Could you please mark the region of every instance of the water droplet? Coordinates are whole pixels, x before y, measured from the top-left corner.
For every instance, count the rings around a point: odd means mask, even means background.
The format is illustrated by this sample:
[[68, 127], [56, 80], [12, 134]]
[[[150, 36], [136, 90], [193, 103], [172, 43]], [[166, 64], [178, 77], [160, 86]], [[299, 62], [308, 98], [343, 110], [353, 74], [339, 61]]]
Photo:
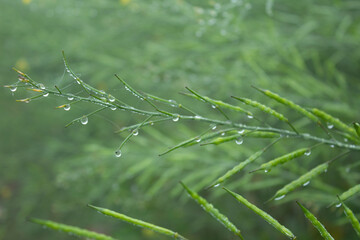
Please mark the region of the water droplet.
[[154, 124], [154, 122], [150, 122], [150, 125], [153, 126]]
[[346, 138], [344, 138], [344, 142], [348, 142], [348, 139]]
[[325, 169], [324, 172], [327, 173], [328, 171], [328, 169]]
[[224, 136], [225, 134], [225, 132], [223, 132], [222, 131], [221, 136]]
[[215, 188], [220, 186], [220, 183], [216, 184], [213, 186]]
[[199, 138], [194, 141], [199, 142], [202, 140]]
[[43, 97], [48, 97], [49, 95], [48, 91], [47, 93], [45, 93], [44, 92]]
[[216, 105], [211, 105], [211, 106], [214, 110], [216, 107]]
[[270, 169], [265, 169], [264, 172], [267, 173], [271, 171]]
[[172, 119], [174, 122], [177, 122], [179, 119], [180, 118], [178, 114], [177, 116]]
[[339, 204], [336, 204], [337, 209], [338, 208], [342, 206], [342, 203], [337, 203]]
[[88, 117], [87, 116], [83, 116], [80, 120], [81, 124], [86, 125], [88, 122]]
[[114, 102], [115, 101], [115, 97], [113, 97], [113, 96], [109, 94], [108, 99], [110, 102]]
[[327, 123], [328, 130], [329, 129], [331, 129], [335, 126], [333, 124], [329, 123]]
[[308, 181], [303, 184], [304, 187], [310, 184], [310, 181]]
[[74, 97], [73, 96], [69, 96], [68, 99], [70, 101], [74, 100]]
[[115, 110], [118, 108], [116, 106], [113, 106], [109, 108], [114, 111]]
[[115, 153], [116, 158], [117, 157], [121, 157], [122, 153], [121, 154], [121, 150], [116, 150]]
[[248, 115], [246, 116], [250, 119], [253, 119], [253, 115]]
[[137, 129], [133, 130], [132, 134], [134, 135], [132, 136], [137, 136], [139, 133]]
[[71, 107], [70, 104], [66, 104], [64, 107], [64, 109], [65, 111], [69, 111]]
[[211, 127], [212, 130], [216, 130], [217, 126], [215, 125]]
[[282, 199], [286, 196], [285, 195], [281, 195], [283, 196], [280, 196], [276, 198], [275, 197], [275, 201], [277, 201]]
[[311, 150], [309, 149], [303, 154], [307, 156], [311, 155]]
[[246, 131], [243, 129], [238, 131], [239, 134], [242, 134]]
[[243, 142], [244, 141], [243, 138], [239, 138], [235, 140], [235, 141], [237, 145], [241, 145]]
[[201, 119], [202, 117], [197, 115], [196, 117], [195, 115], [195, 119]]
[[9, 88], [11, 92], [15, 92], [17, 89], [17, 87], [15, 86], [13, 87], [11, 87]]
[[41, 89], [44, 90], [45, 88], [44, 84], [41, 83], [37, 86]]
[[332, 148], [336, 147], [332, 144], [329, 146]]
[[125, 90], [130, 91], [130, 89], [126, 86], [125, 85]]

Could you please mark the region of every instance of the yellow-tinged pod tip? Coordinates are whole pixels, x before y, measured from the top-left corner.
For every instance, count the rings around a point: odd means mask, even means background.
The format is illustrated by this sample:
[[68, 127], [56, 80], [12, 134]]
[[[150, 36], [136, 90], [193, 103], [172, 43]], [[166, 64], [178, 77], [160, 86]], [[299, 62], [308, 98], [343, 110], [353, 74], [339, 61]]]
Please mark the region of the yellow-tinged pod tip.
[[33, 91], [36, 92], [42, 92], [44, 91], [40, 89], [36, 89], [28, 88], [27, 90]]
[[65, 104], [63, 105], [58, 106], [55, 108], [63, 108], [67, 105]]

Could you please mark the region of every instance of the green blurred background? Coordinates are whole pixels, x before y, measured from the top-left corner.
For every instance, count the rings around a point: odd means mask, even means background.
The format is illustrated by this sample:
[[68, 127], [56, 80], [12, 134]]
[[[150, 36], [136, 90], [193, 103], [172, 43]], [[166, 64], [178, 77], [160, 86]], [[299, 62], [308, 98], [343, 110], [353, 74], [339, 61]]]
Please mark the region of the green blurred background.
[[[252, 2], [244, 0], [215, 1], [153, 0], [88, 1], [22, 0], [0, 0], [0, 73], [2, 85], [15, 83], [17, 79], [14, 66], [49, 87], [57, 86], [70, 91], [74, 88], [71, 78], [65, 74], [61, 53], [64, 49], [72, 69], [88, 83], [136, 106], [141, 106], [138, 100], [129, 95], [115, 77], [114, 73], [120, 74], [134, 87], [145, 92], [186, 103], [201, 113], [217, 116], [209, 107], [178, 94], [187, 85], [209, 96], [235, 103], [229, 96], [243, 96], [268, 101], [249, 86], [254, 85], [273, 90], [305, 106], [319, 107], [341, 118], [347, 123], [360, 119], [359, 109], [360, 35], [360, 1], [296, 1], [274, 0]], [[189, 122], [159, 124], [143, 130], [127, 144], [121, 158], [115, 158], [113, 153], [126, 135], [117, 135], [113, 132], [121, 127], [142, 121], [142, 117], [123, 112], [104, 112], [91, 118], [86, 126], [74, 125], [65, 129], [66, 123], [91, 111], [94, 107], [84, 104], [74, 105], [69, 112], [54, 108], [67, 102], [53, 97], [35, 100], [27, 104], [14, 101], [28, 95], [22, 88], [13, 93], [3, 87], [0, 96], [1, 115], [0, 122], [0, 239], [73, 239], [74, 237], [41, 228], [25, 221], [27, 217], [37, 217], [66, 223], [109, 234], [120, 239], [165, 239], [165, 237], [102, 216], [85, 207], [89, 203], [108, 208], [173, 229], [192, 239], [234, 239], [226, 230], [186, 197], [178, 183], [181, 179], [198, 191], [206, 186], [217, 176], [267, 143], [266, 141], [249, 141], [240, 146], [231, 144], [183, 149], [162, 157], [157, 156], [168, 147], [195, 135], [209, 127]], [[323, 209], [335, 196], [360, 181], [359, 165], [354, 164], [359, 155], [352, 154], [348, 163], [352, 172], [345, 174], [345, 166], [339, 164], [328, 177], [322, 177], [321, 183], [297, 194], [281, 205], [263, 207], [296, 233], [300, 239], [319, 239], [318, 234], [311, 229], [292, 200], [297, 199], [309, 201], [337, 239], [356, 239], [350, 225], [345, 225], [340, 211]], [[240, 206], [219, 190], [201, 193], [228, 215], [250, 239], [282, 239], [277, 232], [250, 212]], [[295, 165], [287, 175], [274, 172], [272, 178], [245, 176], [230, 184], [235, 191], [243, 193], [254, 202], [261, 205], [273, 192], [298, 174], [317, 164], [307, 160], [302, 166]], [[285, 153], [298, 146], [297, 141], [289, 141], [288, 145], [276, 146], [267, 157]], [[289, 117], [297, 127], [312, 129], [307, 121], [292, 113]], [[313, 158], [328, 159], [335, 154], [325, 150], [312, 153]], [[360, 205], [355, 200], [351, 206], [359, 213]], [[264, 120], [276, 126], [276, 120], [269, 118]], [[238, 122], [250, 121], [239, 116]], [[278, 110], [278, 105], [271, 103]]]

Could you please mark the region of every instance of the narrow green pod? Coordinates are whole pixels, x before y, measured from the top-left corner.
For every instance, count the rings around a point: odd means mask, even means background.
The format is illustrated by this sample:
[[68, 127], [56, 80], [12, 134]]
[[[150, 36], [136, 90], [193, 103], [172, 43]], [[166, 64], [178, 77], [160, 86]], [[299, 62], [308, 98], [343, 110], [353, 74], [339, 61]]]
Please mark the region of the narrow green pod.
[[269, 171], [274, 167], [280, 164], [283, 164], [294, 159], [304, 155], [308, 150], [309, 152], [309, 148], [302, 148], [297, 150], [282, 156], [270, 161], [263, 164], [257, 169], [254, 171], [262, 170]]
[[312, 113], [319, 117], [328, 123], [331, 124], [337, 128], [344, 131], [356, 136], [356, 130], [350, 127], [339, 119], [334, 117], [327, 113], [316, 108], [312, 108]]
[[334, 239], [326, 229], [310, 211], [303, 206], [298, 202], [296, 203], [299, 205], [303, 212], [306, 217], [311, 223], [319, 232], [324, 239], [327, 240], [334, 240]]
[[229, 136], [223, 137], [218, 137], [210, 140], [203, 144], [202, 145], [214, 144], [216, 145], [231, 141], [244, 137], [249, 138], [279, 138], [280, 136], [280, 134], [271, 132], [259, 131], [251, 131], [247, 130], [240, 134], [234, 134]]
[[342, 205], [344, 209], [344, 212], [351, 224], [352, 224], [353, 228], [359, 237], [360, 237], [360, 225], [359, 221], [356, 217], [354, 213], [353, 213], [351, 209], [342, 202]]
[[226, 188], [224, 188], [227, 192], [231, 194], [236, 200], [243, 204], [255, 213], [261, 217], [276, 229], [291, 239], [296, 239], [296, 237], [289, 229], [282, 225], [275, 219], [272, 216], [260, 209], [256, 206], [245, 199], [245, 198], [238, 194], [231, 191]]
[[282, 97], [277, 94], [272, 92], [268, 90], [265, 90], [254, 87], [256, 89], [264, 94], [269, 97], [275, 100], [280, 103], [285, 105], [297, 111], [303, 115], [307, 117], [311, 120], [319, 124], [320, 123], [318, 118], [313, 114], [302, 107], [289, 100]]
[[280, 139], [278, 139], [264, 148], [251, 155], [251, 156], [244, 161], [243, 161], [229, 170], [223, 175], [217, 179], [208, 187], [206, 188], [208, 189], [212, 187], [217, 186], [231, 177], [240, 171], [244, 168], [249, 164], [253, 162], [257, 159], [269, 148], [279, 140]]
[[191, 198], [197, 202], [201, 207], [213, 217], [226, 227], [229, 231], [233, 232], [236, 235], [241, 239], [243, 240], [243, 238], [241, 234], [239, 229], [232, 223], [229, 220], [226, 216], [220, 213], [218, 209], [216, 209], [213, 205], [209, 203], [195, 192], [189, 189], [184, 183], [180, 182]]
[[341, 194], [340, 196], [339, 194], [339, 198], [342, 200], [340, 201], [344, 201], [351, 197], [360, 192], [360, 184], [357, 184]]
[[308, 172], [301, 176], [297, 179], [293, 181], [286, 185], [275, 193], [275, 194], [269, 201], [274, 200], [272, 199], [278, 200], [282, 199], [285, 195], [297, 188], [301, 186], [304, 186], [308, 184], [310, 180], [324, 172], [328, 169], [329, 163], [330, 162], [327, 162], [320, 165], [319, 165]]
[[360, 124], [356, 122], [354, 122], [353, 125], [356, 132], [358, 136], [359, 138], [360, 136]]
[[56, 222], [34, 218], [31, 218], [30, 221], [34, 223], [39, 224], [45, 227], [71, 234], [89, 239], [104, 240], [116, 240], [116, 239], [106, 235], [87, 230], [72, 226], [58, 223]]
[[135, 225], [141, 227], [146, 228], [159, 233], [172, 237], [175, 239], [186, 240], [186, 238], [182, 236], [177, 233], [165, 228], [157, 226], [153, 224], [145, 222], [141, 220], [136, 219], [114, 211], [107, 209], [90, 205], [88, 205], [88, 206], [105, 215], [113, 217], [124, 221]]
[[269, 107], [258, 102], [247, 98], [241, 98], [232, 96], [233, 98], [238, 100], [246, 104], [256, 108], [277, 118], [281, 121], [286, 122], [294, 131], [298, 133], [297, 131], [287, 118], [282, 114]]
[[198, 95], [202, 97], [198, 97], [197, 95], [193, 94], [184, 94], [186, 95], [194, 98], [197, 99], [207, 102], [215, 106], [217, 106], [225, 108], [233, 111], [238, 112], [244, 113], [250, 116], [254, 116], [253, 115], [251, 112], [244, 109], [240, 107], [229, 104], [224, 102], [220, 100], [213, 99], [206, 96], [200, 95]]

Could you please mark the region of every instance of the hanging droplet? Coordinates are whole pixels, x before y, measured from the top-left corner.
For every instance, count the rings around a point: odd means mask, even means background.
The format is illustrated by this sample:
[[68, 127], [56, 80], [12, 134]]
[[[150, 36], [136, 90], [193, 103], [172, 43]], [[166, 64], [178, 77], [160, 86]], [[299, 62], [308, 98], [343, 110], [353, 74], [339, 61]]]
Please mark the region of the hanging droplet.
[[244, 141], [243, 138], [239, 138], [235, 140], [235, 141], [237, 145], [241, 145], [243, 142]]
[[37, 86], [41, 89], [44, 90], [45, 88], [44, 84], [41, 83]]
[[108, 96], [108, 100], [111, 102], [114, 102], [115, 101], [115, 97], [113, 97], [113, 96], [109, 94]]
[[195, 119], [201, 119], [202, 117], [197, 115], [196, 117], [195, 115]]
[[267, 173], [271, 171], [269, 169], [265, 169], [264, 172]]
[[121, 150], [116, 150], [115, 153], [116, 158], [117, 157], [121, 157], [122, 153], [121, 154]]
[[348, 142], [348, 139], [346, 138], [344, 138], [344, 142]]
[[83, 116], [83, 118], [82, 116], [80, 120], [81, 124], [86, 125], [88, 122], [88, 117], [87, 116]]
[[169, 102], [170, 102], [172, 107], [176, 107], [177, 106], [177, 102], [174, 100], [170, 99]]
[[337, 209], [338, 208], [342, 206], [342, 203], [337, 203], [339, 204], [336, 204]]
[[282, 199], [286, 196], [285, 195], [281, 195], [283, 196], [280, 196], [276, 198], [275, 197], [275, 201], [277, 201]]
[[109, 108], [114, 111], [115, 110], [118, 108], [116, 106], [113, 106]]
[[199, 138], [197, 139], [196, 140], [197, 143], [201, 141], [201, 139]]
[[216, 105], [214, 105], [210, 106], [214, 109], [216, 108]]
[[225, 136], [225, 132], [223, 132], [222, 131], [221, 136]]
[[48, 91], [47, 93], [43, 94], [43, 97], [48, 97], [49, 95]]
[[153, 126], [154, 124], [154, 122], [150, 122], [150, 125]]
[[335, 126], [333, 124], [329, 123], [327, 123], [328, 130], [329, 129], [331, 129]]
[[309, 149], [303, 154], [307, 156], [311, 155], [311, 150]]
[[178, 114], [177, 116], [172, 119], [174, 122], [177, 122], [179, 119], [180, 118]]
[[17, 89], [17, 87], [15, 86], [13, 87], [11, 87], [9, 88], [11, 92], [15, 92]]
[[250, 119], [253, 119], [253, 115], [248, 115], [246, 116]]
[[220, 183], [217, 184], [213, 186], [215, 188], [220, 186]]
[[332, 148], [336, 147], [332, 144], [329, 146]]
[[216, 130], [217, 126], [215, 125], [211, 127], [212, 130]]
[[243, 129], [238, 131], [239, 134], [242, 134], [246, 131]]
[[70, 101], [74, 100], [74, 97], [73, 96], [69, 96], [68, 99]]
[[132, 134], [134, 135], [132, 136], [137, 136], [139, 132], [138, 131], [136, 128], [135, 130], [133, 130]]
[[130, 89], [126, 86], [125, 85], [125, 90], [130, 91]]
[[310, 184], [310, 181], [308, 181], [303, 184], [304, 187]]
[[64, 107], [64, 109], [65, 111], [69, 111], [71, 107], [70, 104], [66, 104]]

